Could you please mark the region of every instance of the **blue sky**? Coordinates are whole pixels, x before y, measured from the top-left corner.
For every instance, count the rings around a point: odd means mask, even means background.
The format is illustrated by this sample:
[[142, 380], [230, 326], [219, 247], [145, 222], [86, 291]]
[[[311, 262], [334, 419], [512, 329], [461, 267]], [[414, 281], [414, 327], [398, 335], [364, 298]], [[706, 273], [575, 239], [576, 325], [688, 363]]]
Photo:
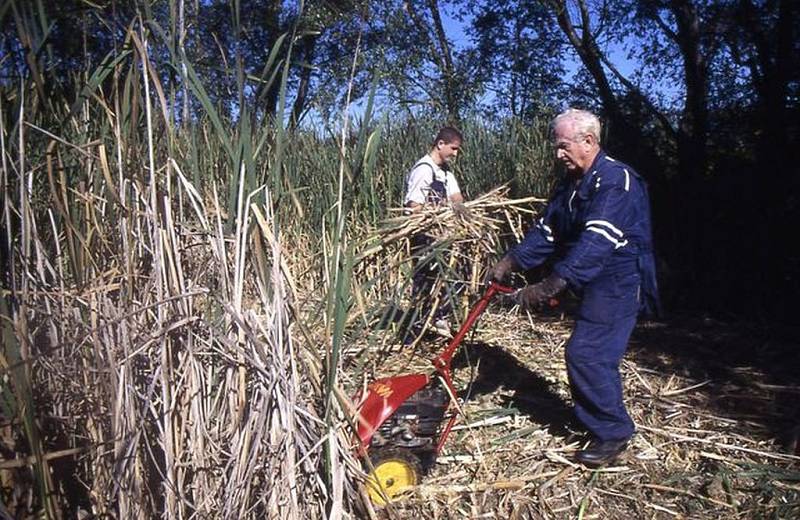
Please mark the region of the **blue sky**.
[[[452, 43], [458, 48], [462, 48], [469, 45], [469, 36], [466, 34], [464, 25], [453, 17], [447, 8], [443, 7], [441, 11], [442, 20], [444, 25], [446, 34]], [[623, 46], [619, 45], [605, 50], [608, 58], [621, 73], [630, 79], [637, 65], [634, 62], [628, 59], [628, 51]], [[564, 63], [568, 78], [565, 78], [569, 83], [582, 67], [582, 66], [576, 54], [570, 52], [570, 58]], [[671, 94], [671, 96], [676, 96], [680, 94], [675, 85], [670, 84], [661, 86], [661, 92]]]
[[[443, 5], [440, 12], [447, 37], [453, 45], [453, 50], [463, 49], [471, 44], [470, 39], [463, 24], [451, 15], [452, 7]], [[614, 63], [618, 70], [627, 77], [631, 79], [635, 68], [635, 63], [627, 59], [628, 51], [621, 46], [606, 50], [608, 58]], [[575, 75], [583, 68], [576, 54], [572, 53], [565, 63], [566, 75], [564, 79], [567, 83], [573, 82]], [[358, 100], [351, 105], [349, 113], [357, 117], [363, 116], [364, 100]], [[660, 86], [661, 92], [670, 93], [673, 98], [681, 94], [674, 84]], [[379, 103], [376, 107], [377, 115], [382, 111]]]

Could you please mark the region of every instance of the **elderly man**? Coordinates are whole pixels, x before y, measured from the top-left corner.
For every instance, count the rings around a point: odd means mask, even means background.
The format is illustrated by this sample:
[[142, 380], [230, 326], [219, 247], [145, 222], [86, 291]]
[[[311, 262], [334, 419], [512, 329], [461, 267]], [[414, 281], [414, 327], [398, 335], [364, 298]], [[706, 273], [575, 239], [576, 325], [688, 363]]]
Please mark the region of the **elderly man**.
[[634, 425], [624, 406], [619, 366], [640, 311], [655, 312], [658, 300], [652, 245], [649, 203], [645, 182], [631, 167], [608, 156], [600, 146], [600, 122], [596, 116], [583, 110], [570, 109], [555, 117], [552, 127], [556, 157], [566, 171], [565, 177], [558, 183], [541, 217], [518, 245], [509, 251], [488, 273], [490, 279], [503, 280], [511, 271], [532, 269], [554, 256], [553, 272], [539, 283], [525, 287], [518, 293], [518, 302], [529, 308], [536, 308], [568, 287], [582, 297], [573, 333], [566, 347], [566, 361], [575, 414], [593, 437], [589, 446], [576, 454], [577, 461], [596, 468], [612, 461], [625, 449], [634, 431]]

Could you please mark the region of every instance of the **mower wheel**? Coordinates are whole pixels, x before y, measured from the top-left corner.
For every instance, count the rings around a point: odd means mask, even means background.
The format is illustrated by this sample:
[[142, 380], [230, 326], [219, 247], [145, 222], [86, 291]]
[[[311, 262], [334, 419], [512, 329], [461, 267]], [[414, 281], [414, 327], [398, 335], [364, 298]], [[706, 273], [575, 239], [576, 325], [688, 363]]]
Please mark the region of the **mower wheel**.
[[374, 469], [369, 473], [366, 483], [368, 493], [374, 505], [382, 506], [410, 487], [415, 485], [420, 481], [421, 471], [419, 458], [408, 450], [396, 448], [392, 449], [377, 449], [369, 456]]

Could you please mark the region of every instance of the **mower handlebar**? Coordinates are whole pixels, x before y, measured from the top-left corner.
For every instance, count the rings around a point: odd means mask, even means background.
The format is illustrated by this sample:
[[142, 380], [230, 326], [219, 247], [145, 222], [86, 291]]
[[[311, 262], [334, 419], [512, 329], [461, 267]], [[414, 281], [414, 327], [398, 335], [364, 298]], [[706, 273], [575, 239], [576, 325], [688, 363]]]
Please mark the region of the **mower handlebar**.
[[510, 294], [514, 293], [515, 289], [493, 280], [488, 282], [486, 291], [470, 312], [459, 330], [450, 342], [444, 352], [433, 360], [434, 367], [441, 373], [447, 372], [446, 377], [449, 377], [450, 364], [455, 351], [458, 347], [467, 333], [472, 327], [487, 306], [489, 302], [497, 293]]
[[488, 281], [487, 293], [491, 292], [490, 298], [494, 294], [492, 293], [498, 292], [506, 294], [510, 294], [515, 292], [515, 289], [509, 286], [500, 283], [494, 280]]

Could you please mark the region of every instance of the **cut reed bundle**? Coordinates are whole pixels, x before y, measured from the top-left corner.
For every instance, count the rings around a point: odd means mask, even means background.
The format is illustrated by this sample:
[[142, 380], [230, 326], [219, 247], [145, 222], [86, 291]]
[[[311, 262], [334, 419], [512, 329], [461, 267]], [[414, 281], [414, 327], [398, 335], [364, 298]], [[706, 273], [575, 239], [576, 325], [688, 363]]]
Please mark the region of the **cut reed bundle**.
[[[535, 214], [535, 204], [545, 202], [539, 198], [508, 199], [508, 186], [501, 186], [464, 204], [469, 212], [467, 217], [458, 216], [450, 206], [426, 207], [419, 211], [410, 213], [402, 208], [392, 209], [398, 215], [382, 221], [377, 229], [362, 241], [356, 260], [357, 271], [363, 278], [371, 278], [379, 271], [384, 273], [397, 267], [398, 254], [409, 253], [411, 240], [416, 236], [425, 235], [432, 238], [431, 250], [443, 245], [449, 246], [452, 253], [472, 263], [471, 270], [475, 273], [483, 272], [488, 262], [502, 252], [509, 242], [518, 242]], [[388, 282], [397, 282], [397, 278], [390, 276]], [[461, 280], [475, 283], [474, 275], [470, 280]]]
[[[371, 319], [381, 322], [392, 321], [386, 312], [396, 312], [398, 307], [405, 307], [409, 313], [411, 304], [408, 299], [412, 278], [422, 269], [436, 270], [436, 280], [431, 290], [432, 295], [446, 294], [459, 296], [452, 299], [460, 301], [471, 297], [477, 292], [486, 269], [495, 262], [509, 244], [518, 242], [529, 225], [542, 199], [535, 197], [508, 199], [509, 187], [501, 186], [465, 203], [468, 213], [466, 217], [460, 216], [449, 206], [424, 208], [420, 211], [410, 213], [400, 208], [391, 210], [396, 215], [379, 223], [378, 227], [362, 240], [356, 257], [354, 278], [357, 282], [362, 300], [370, 302], [373, 309], [383, 314], [377, 316], [374, 311]], [[459, 321], [467, 306], [457, 302], [453, 310], [455, 320]], [[434, 303], [427, 316], [416, 316], [412, 319], [428, 324], [437, 307]], [[425, 235], [427, 244], [423, 249], [412, 247], [415, 238]], [[406, 315], [398, 321], [407, 321], [412, 318]]]

